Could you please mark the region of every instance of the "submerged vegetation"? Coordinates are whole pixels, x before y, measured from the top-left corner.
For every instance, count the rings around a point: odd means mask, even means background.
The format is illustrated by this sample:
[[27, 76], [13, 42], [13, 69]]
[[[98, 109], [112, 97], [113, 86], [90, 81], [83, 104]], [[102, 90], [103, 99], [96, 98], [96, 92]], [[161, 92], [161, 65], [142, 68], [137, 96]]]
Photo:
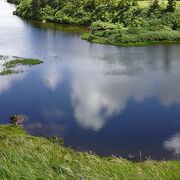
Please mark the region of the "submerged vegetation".
[[180, 41], [180, 2], [175, 0], [162, 1], [161, 3], [157, 0], [148, 1], [124, 0], [71, 0], [67, 2], [66, 0], [53, 0], [49, 1], [45, 0], [21, 0], [14, 14], [26, 18], [42, 20], [54, 22], [64, 24], [85, 25], [90, 27], [90, 33], [83, 35], [83, 39], [93, 42], [112, 44], [117, 45], [128, 44], [140, 44], [144, 44], [148, 42], [160, 42], [164, 41], [169, 42]]
[[28, 134], [19, 127], [15, 125], [0, 125], [0, 179], [70, 179], [180, 179], [180, 161], [164, 161], [158, 162], [149, 160], [144, 162], [136, 163], [131, 162], [123, 159], [114, 157], [104, 158], [94, 155], [88, 153], [76, 152], [68, 148], [64, 147], [61, 141], [56, 141], [53, 139], [47, 139], [39, 137], [34, 137]]
[[33, 65], [37, 65], [42, 63], [42, 61], [37, 59], [14, 59], [16, 60], [9, 61], [5, 63], [4, 64], [5, 67], [8, 68], [12, 68], [17, 66], [18, 65], [28, 65], [32, 66]]
[[24, 71], [21, 69], [16, 69], [17, 66], [25, 65], [28, 66], [37, 65], [43, 63], [43, 61], [36, 59], [30, 59], [22, 58], [14, 59], [6, 61], [9, 57], [5, 57], [1, 56], [1, 60], [3, 57], [4, 63], [2, 65], [2, 70], [0, 71], [0, 75], [5, 75], [16, 74], [21, 73]]
[[13, 70], [8, 68], [9, 69], [2, 69], [4, 70], [0, 71], [0, 75], [3, 76], [13, 74], [18, 74], [22, 71], [18, 70], [17, 72], [17, 70]]

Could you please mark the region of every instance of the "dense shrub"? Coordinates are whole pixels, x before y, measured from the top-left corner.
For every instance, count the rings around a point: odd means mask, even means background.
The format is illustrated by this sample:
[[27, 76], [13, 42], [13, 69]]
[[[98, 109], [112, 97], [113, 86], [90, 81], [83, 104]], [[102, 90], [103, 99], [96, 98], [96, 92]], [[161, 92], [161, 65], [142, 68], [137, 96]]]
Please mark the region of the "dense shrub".
[[175, 10], [176, 4], [176, 0], [168, 0], [167, 10], [166, 8], [166, 10], [170, 12], [174, 12]]
[[20, 16], [35, 19], [53, 21], [58, 23], [69, 24], [85, 25], [90, 26], [90, 35], [83, 36], [90, 41], [98, 41], [111, 43], [126, 42], [154, 41], [169, 40], [179, 40], [180, 18], [180, 14], [179, 10], [175, 11], [175, 0], [168, 0], [167, 8], [159, 5], [158, 0], [151, 1], [153, 2], [149, 7], [143, 8], [137, 5], [137, 1], [135, 0], [67, 0], [20, 0], [20, 2], [15, 13]]
[[40, 9], [39, 13], [42, 19], [50, 20], [53, 21], [54, 20], [54, 16], [55, 12], [54, 10], [51, 6], [47, 5], [43, 8], [40, 8]]
[[151, 41], [149, 42], [164, 41], [170, 41], [174, 40], [176, 41], [180, 40], [180, 32], [178, 31], [169, 31], [165, 30], [157, 31], [148, 31], [144, 29], [128, 29], [127, 31], [123, 30], [119, 31], [112, 30], [114, 31], [108, 30], [110, 31], [106, 31], [95, 33], [93, 39], [97, 39], [97, 37], [101, 37], [105, 38], [111, 42], [112, 44], [119, 43], [131, 43], [142, 42], [146, 42]]
[[92, 29], [95, 30], [99, 30], [114, 29], [122, 29], [123, 28], [122, 24], [114, 23], [105, 22], [101, 21], [95, 21], [97, 22], [93, 22], [91, 26]]

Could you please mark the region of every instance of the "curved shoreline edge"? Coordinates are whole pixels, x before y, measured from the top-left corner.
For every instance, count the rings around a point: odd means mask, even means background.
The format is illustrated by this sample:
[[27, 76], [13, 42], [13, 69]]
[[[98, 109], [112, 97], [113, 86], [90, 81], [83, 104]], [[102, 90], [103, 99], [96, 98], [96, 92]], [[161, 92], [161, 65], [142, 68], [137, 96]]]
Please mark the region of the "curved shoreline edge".
[[[63, 4], [62, 8], [60, 4], [51, 3], [43, 4], [43, 1], [36, 5], [35, 1], [32, 2], [24, 0], [21, 1], [17, 0], [8, 0], [8, 2], [19, 4], [13, 14], [27, 19], [36, 20], [42, 21], [43, 25], [47, 22], [51, 22], [62, 25], [65, 24], [79, 26], [83, 25], [89, 27], [89, 32], [82, 35], [82, 39], [92, 43], [106, 44], [111, 45], [128, 47], [129, 46], [143, 46], [161, 44], [180, 44], [180, 26], [178, 18], [180, 14], [180, 3], [178, 1], [174, 11], [168, 11], [166, 5], [162, 3], [154, 9], [146, 4], [144, 7], [144, 1], [137, 1], [137, 4], [130, 4], [125, 7], [120, 14], [119, 8], [120, 8], [118, 4], [110, 4], [103, 2], [93, 4], [89, 4], [85, 2], [81, 2], [81, 6], [85, 9], [82, 10], [78, 5], [77, 12], [81, 14], [77, 17], [73, 15], [74, 11], [66, 14], [63, 8], [67, 9], [70, 8], [67, 3]], [[109, 19], [102, 20], [103, 18], [95, 13], [99, 9], [102, 14], [107, 13]], [[101, 10], [101, 4], [104, 8], [110, 6], [111, 8], [106, 11], [102, 8]], [[81, 13], [85, 13], [87, 16], [83, 17]], [[73, 5], [73, 2], [70, 2], [70, 5]], [[90, 8], [91, 9], [86, 9], [86, 6]], [[114, 11], [111, 10], [114, 8]], [[32, 5], [34, 8], [33, 10]]]
[[41, 178], [44, 179], [91, 179], [132, 179], [179, 179], [180, 177], [180, 161], [156, 161], [148, 160], [144, 162], [135, 163], [121, 158], [113, 157], [102, 157], [86, 152], [77, 152], [69, 148], [63, 146], [62, 142], [55, 138], [51, 139], [47, 139], [42, 137], [31, 136], [20, 127], [15, 125], [0, 125], [0, 178], [11, 178], [20, 179], [18, 178], [33, 179]]
[[88, 41], [88, 40], [87, 34], [85, 32], [83, 35], [82, 33], [81, 39], [85, 40], [89, 42], [90, 43], [101, 44], [106, 45], [110, 45], [122, 47], [140, 47], [145, 46], [160, 45], [180, 45], [180, 41], [169, 41], [165, 40], [161, 41], [146, 41], [131, 43], [110, 43], [110, 42], [108, 43], [104, 41], [101, 39], [97, 40], [99, 39], [93, 39], [92, 41]]

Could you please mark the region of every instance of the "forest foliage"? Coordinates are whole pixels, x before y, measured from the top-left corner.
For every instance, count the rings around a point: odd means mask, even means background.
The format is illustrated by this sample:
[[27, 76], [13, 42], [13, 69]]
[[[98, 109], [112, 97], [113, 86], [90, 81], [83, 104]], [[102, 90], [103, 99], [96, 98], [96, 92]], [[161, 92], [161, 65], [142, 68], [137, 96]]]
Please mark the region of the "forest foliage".
[[177, 2], [176, 0], [168, 0], [167, 2], [161, 3], [157, 0], [151, 0], [148, 7], [142, 7], [141, 5], [144, 1], [140, 2], [135, 0], [67, 0], [19, 0], [19, 4], [15, 13], [16, 15], [32, 19], [44, 20], [63, 24], [80, 25], [90, 26], [90, 33], [83, 36], [83, 38], [93, 42], [108, 43], [108, 44], [129, 43], [141, 42], [150, 41], [179, 41], [180, 37], [180, 12], [179, 8], [176, 8]]

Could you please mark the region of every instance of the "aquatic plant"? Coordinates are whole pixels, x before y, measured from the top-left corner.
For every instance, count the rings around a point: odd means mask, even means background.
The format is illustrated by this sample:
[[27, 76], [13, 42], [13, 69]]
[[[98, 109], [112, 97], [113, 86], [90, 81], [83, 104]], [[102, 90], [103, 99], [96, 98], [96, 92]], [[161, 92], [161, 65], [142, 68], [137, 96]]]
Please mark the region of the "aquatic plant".
[[12, 60], [8, 60], [7, 62], [7, 59], [11, 57], [6, 57], [1, 56], [1, 60], [2, 59], [5, 61], [2, 66], [4, 68], [0, 71], [0, 75], [7, 75], [16, 74], [23, 73], [23, 70], [21, 69], [17, 69], [15, 68], [22, 65], [23, 66], [30, 66], [37, 65], [43, 63], [43, 61], [36, 59], [32, 59], [20, 58], [16, 59], [12, 58]]
[[33, 65], [37, 65], [43, 63], [43, 61], [36, 59], [14, 59], [16, 60], [12, 60], [4, 63], [3, 65], [7, 68], [12, 68], [19, 65], [29, 65], [29, 66]]

